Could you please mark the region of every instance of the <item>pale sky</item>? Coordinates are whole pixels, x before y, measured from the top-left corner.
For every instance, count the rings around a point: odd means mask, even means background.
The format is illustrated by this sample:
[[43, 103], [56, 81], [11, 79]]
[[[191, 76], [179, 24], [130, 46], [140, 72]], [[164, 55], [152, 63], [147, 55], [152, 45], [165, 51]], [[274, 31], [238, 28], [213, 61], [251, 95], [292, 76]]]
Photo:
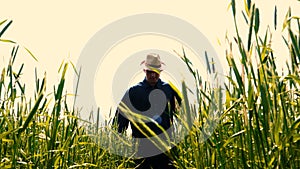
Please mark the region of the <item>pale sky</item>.
[[[19, 1], [11, 0], [1, 2], [0, 17], [1, 21], [5, 19], [13, 20], [13, 23], [2, 38], [14, 40], [20, 44], [20, 52], [17, 59], [21, 63], [25, 63], [23, 80], [27, 84], [27, 90], [31, 91], [30, 84], [34, 85], [34, 67], [38, 69], [41, 78], [46, 71], [49, 92], [53, 90], [53, 85], [58, 83], [59, 77], [57, 72], [60, 65], [63, 60], [70, 60], [76, 65], [79, 57], [83, 49], [89, 40], [100, 30], [113, 22], [132, 15], [147, 13], [153, 13], [164, 14], [177, 17], [191, 24], [199, 30], [208, 40], [215, 50], [225, 70], [227, 66], [225, 56], [225, 35], [227, 31], [230, 38], [234, 36], [233, 20], [231, 8], [228, 8], [230, 1], [224, 0], [212, 0], [208, 1], [190, 0], [186, 1], [178, 0], [167, 0], [161, 1], [157, 0], [147, 1], [135, 0], [119, 1], [115, 0], [107, 1], [72, 1], [68, 0], [62, 1]], [[290, 5], [292, 8], [292, 14], [299, 16], [300, 6], [300, 2], [289, 0], [259, 0], [256, 5], [260, 10], [261, 20], [261, 31], [265, 32], [267, 25], [270, 25], [274, 38], [273, 44], [279, 63], [285, 62], [287, 53], [281, 37], [282, 21]], [[160, 40], [166, 43], [152, 45], [151, 43], [140, 46], [138, 50], [156, 47], [167, 52], [171, 53], [175, 50], [181, 53], [182, 44], [170, 39], [152, 38], [152, 41]], [[112, 49], [110, 54], [122, 52], [128, 54], [123, 49], [136, 49], [141, 40], [150, 37], [140, 37], [131, 39]], [[7, 44], [1, 43], [1, 58], [0, 65], [1, 67], [8, 62], [11, 46]], [[70, 67], [68, 74], [66, 85], [70, 93], [72, 92], [74, 75]], [[275, 4], [277, 4], [278, 24], [277, 32], [273, 30], [273, 17]], [[243, 5], [243, 0], [241, 4], [237, 3], [237, 12], [239, 16], [239, 25], [246, 25], [240, 12]], [[34, 61], [24, 49], [22, 46], [28, 48], [38, 58], [38, 62]], [[115, 72], [118, 66], [105, 65], [111, 68], [105, 70], [106, 73]], [[94, 83], [98, 83], [99, 77], [95, 77]], [[98, 99], [97, 104], [101, 104], [101, 99]]]

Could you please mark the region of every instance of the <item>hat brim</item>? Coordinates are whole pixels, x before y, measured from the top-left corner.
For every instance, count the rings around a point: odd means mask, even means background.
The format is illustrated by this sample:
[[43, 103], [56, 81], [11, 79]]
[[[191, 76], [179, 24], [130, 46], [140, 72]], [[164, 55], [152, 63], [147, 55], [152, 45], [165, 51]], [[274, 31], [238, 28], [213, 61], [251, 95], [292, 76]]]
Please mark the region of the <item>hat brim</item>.
[[154, 71], [155, 72], [159, 74], [164, 70], [161, 68], [157, 68], [146, 65], [144, 65], [144, 70]]

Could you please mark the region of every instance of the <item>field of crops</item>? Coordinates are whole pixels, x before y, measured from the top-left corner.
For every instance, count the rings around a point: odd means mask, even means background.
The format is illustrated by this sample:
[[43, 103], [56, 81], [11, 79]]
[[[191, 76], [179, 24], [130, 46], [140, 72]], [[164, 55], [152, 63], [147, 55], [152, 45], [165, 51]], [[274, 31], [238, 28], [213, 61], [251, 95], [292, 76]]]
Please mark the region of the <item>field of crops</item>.
[[[227, 49], [222, 57], [226, 57], [229, 68], [223, 89], [226, 96], [224, 104], [219, 104], [213, 96], [217, 93], [209, 83], [205, 83], [198, 74], [197, 69], [188, 61], [188, 57], [182, 52], [182, 58], [194, 76], [197, 86], [198, 110], [188, 103], [184, 104], [185, 108], [179, 113], [197, 115], [188, 134], [169, 154], [179, 168], [300, 168], [300, 37], [300, 17], [292, 16], [292, 8], [288, 9], [283, 25], [277, 25], [276, 5], [274, 11], [274, 19], [266, 30], [260, 29], [260, 12], [264, 9], [258, 9], [250, 0], [246, 1], [242, 12], [236, 10], [234, 0], [232, 0], [230, 9], [235, 27], [235, 35], [226, 35], [226, 43]], [[53, 88], [53, 83], [49, 86], [46, 81], [46, 77], [37, 77], [37, 72], [32, 72], [36, 80], [31, 84], [21, 84], [22, 74], [24, 64], [18, 65], [14, 63], [18, 58], [19, 44], [4, 36], [12, 22], [8, 20], [0, 21], [0, 43], [12, 45], [11, 56], [6, 56], [9, 60], [5, 67], [1, 67], [0, 94], [0, 168], [127, 168], [131, 168], [135, 166], [133, 159], [112, 154], [99, 146], [93, 137], [81, 123], [76, 107], [68, 102], [71, 96], [66, 93], [65, 84], [65, 76], [67, 71], [72, 71], [72, 63], [63, 63], [59, 71], [61, 79], [50, 95], [46, 94], [46, 88]], [[272, 43], [272, 31], [282, 28], [282, 40], [287, 46], [289, 59], [285, 65], [284, 70], [278, 70], [275, 60], [278, 56], [274, 55]], [[211, 119], [212, 109], [218, 110], [220, 117], [218, 117], [216, 127], [207, 139], [203, 139], [203, 128], [216, 119]], [[25, 95], [26, 86], [35, 85], [34, 99]], [[110, 129], [105, 129], [97, 141], [108, 142], [105, 132], [111, 132]], [[240, 34], [240, 27], [247, 25], [248, 34]], [[237, 22], [237, 17], [242, 17], [244, 22]], [[182, 92], [186, 100], [186, 91], [183, 87]], [[36, 58], [29, 50], [25, 49], [34, 59]], [[213, 63], [208, 63], [209, 67], [213, 67]], [[96, 125], [96, 130], [100, 127]]]

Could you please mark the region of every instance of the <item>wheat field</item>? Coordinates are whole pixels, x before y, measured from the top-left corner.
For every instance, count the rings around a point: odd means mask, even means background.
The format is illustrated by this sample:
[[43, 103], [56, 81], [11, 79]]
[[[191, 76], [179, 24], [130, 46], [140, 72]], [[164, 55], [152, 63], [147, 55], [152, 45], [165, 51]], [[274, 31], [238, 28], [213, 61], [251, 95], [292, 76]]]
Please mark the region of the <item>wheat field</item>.
[[[226, 35], [226, 51], [222, 57], [226, 57], [229, 70], [221, 89], [211, 85], [203, 80], [183, 50], [180, 55], [194, 77], [198, 89], [194, 92], [198, 99], [196, 109], [194, 105], [184, 101], [180, 113], [194, 118], [183, 119], [187, 124], [188, 135], [173, 149], [166, 153], [174, 160], [177, 168], [300, 168], [300, 56], [300, 16], [292, 16], [292, 8], [287, 9], [286, 17], [283, 25], [277, 25], [276, 6], [274, 10], [274, 18], [271, 25], [265, 30], [260, 29], [260, 14], [263, 10], [256, 7], [251, 0], [246, 1], [242, 12], [236, 11], [235, 0], [230, 0], [230, 8], [235, 29], [235, 35]], [[106, 132], [113, 132], [111, 128], [107, 126], [101, 128], [96, 124], [90, 124], [93, 128], [88, 128], [81, 125], [82, 121], [78, 115], [78, 109], [67, 101], [76, 95], [67, 94], [65, 86], [66, 71], [72, 71], [74, 67], [71, 62], [63, 62], [59, 70], [60, 80], [58, 84], [54, 84], [53, 93], [47, 94], [45, 89], [53, 86], [47, 86], [46, 77], [38, 77], [37, 72], [33, 72], [36, 81], [31, 84], [23, 84], [21, 80], [25, 63], [20, 65], [15, 62], [18, 58], [19, 45], [5, 36], [5, 32], [13, 22], [9, 20], [2, 20], [0, 24], [0, 42], [13, 46], [10, 52], [9, 61], [1, 70], [0, 93], [0, 168], [134, 168], [135, 164], [133, 159], [112, 154], [100, 147], [88, 130], [97, 130], [100, 136], [98, 141], [110, 143]], [[278, 70], [275, 60], [277, 56], [273, 53], [272, 38], [272, 31], [282, 28], [282, 39], [288, 52], [289, 59], [285, 65], [284, 70]], [[204, 128], [214, 122], [213, 109], [218, 111], [219, 115], [214, 129], [209, 137], [203, 139]], [[26, 86], [35, 85], [34, 98], [25, 95]], [[188, 91], [183, 81], [182, 93], [184, 100], [188, 100], [187, 95]], [[247, 25], [247, 34], [240, 34], [240, 27]], [[225, 95], [225, 100], [222, 104], [220, 97], [221, 90]], [[243, 17], [244, 23], [237, 23], [237, 17]], [[26, 48], [25, 50], [35, 59], [37, 58]], [[209, 68], [213, 68], [213, 62], [207, 62]]]

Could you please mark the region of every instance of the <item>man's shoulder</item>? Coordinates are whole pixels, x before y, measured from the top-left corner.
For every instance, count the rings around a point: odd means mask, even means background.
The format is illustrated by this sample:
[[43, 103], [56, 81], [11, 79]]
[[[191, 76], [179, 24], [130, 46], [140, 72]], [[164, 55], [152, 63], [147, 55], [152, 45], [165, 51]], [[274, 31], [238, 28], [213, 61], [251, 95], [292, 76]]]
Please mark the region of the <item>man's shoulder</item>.
[[164, 81], [160, 81], [161, 84], [160, 85], [164, 88], [172, 89], [169, 83], [168, 83]]
[[134, 92], [139, 92], [144, 89], [144, 85], [143, 82], [140, 82], [130, 87], [129, 90], [131, 93]]
[[161, 85], [164, 86], [166, 86], [170, 87], [170, 84], [164, 81], [161, 81]]
[[175, 95], [181, 98], [182, 98], [181, 92], [179, 90], [172, 82], [166, 83], [168, 82], [163, 82], [162, 80], [162, 88], [166, 90], [171, 92], [171, 94], [172, 92], [174, 96]]
[[[142, 81], [134, 85], [129, 88], [130, 91], [139, 90], [140, 90], [144, 89], [148, 86], [145, 81]], [[158, 85], [159, 87], [157, 88], [166, 89], [173, 90], [171, 85], [168, 83], [164, 81], [160, 80], [158, 81]]]
[[145, 86], [143, 82], [140, 82], [130, 87], [130, 89], [134, 88], [132, 89], [141, 88]]

